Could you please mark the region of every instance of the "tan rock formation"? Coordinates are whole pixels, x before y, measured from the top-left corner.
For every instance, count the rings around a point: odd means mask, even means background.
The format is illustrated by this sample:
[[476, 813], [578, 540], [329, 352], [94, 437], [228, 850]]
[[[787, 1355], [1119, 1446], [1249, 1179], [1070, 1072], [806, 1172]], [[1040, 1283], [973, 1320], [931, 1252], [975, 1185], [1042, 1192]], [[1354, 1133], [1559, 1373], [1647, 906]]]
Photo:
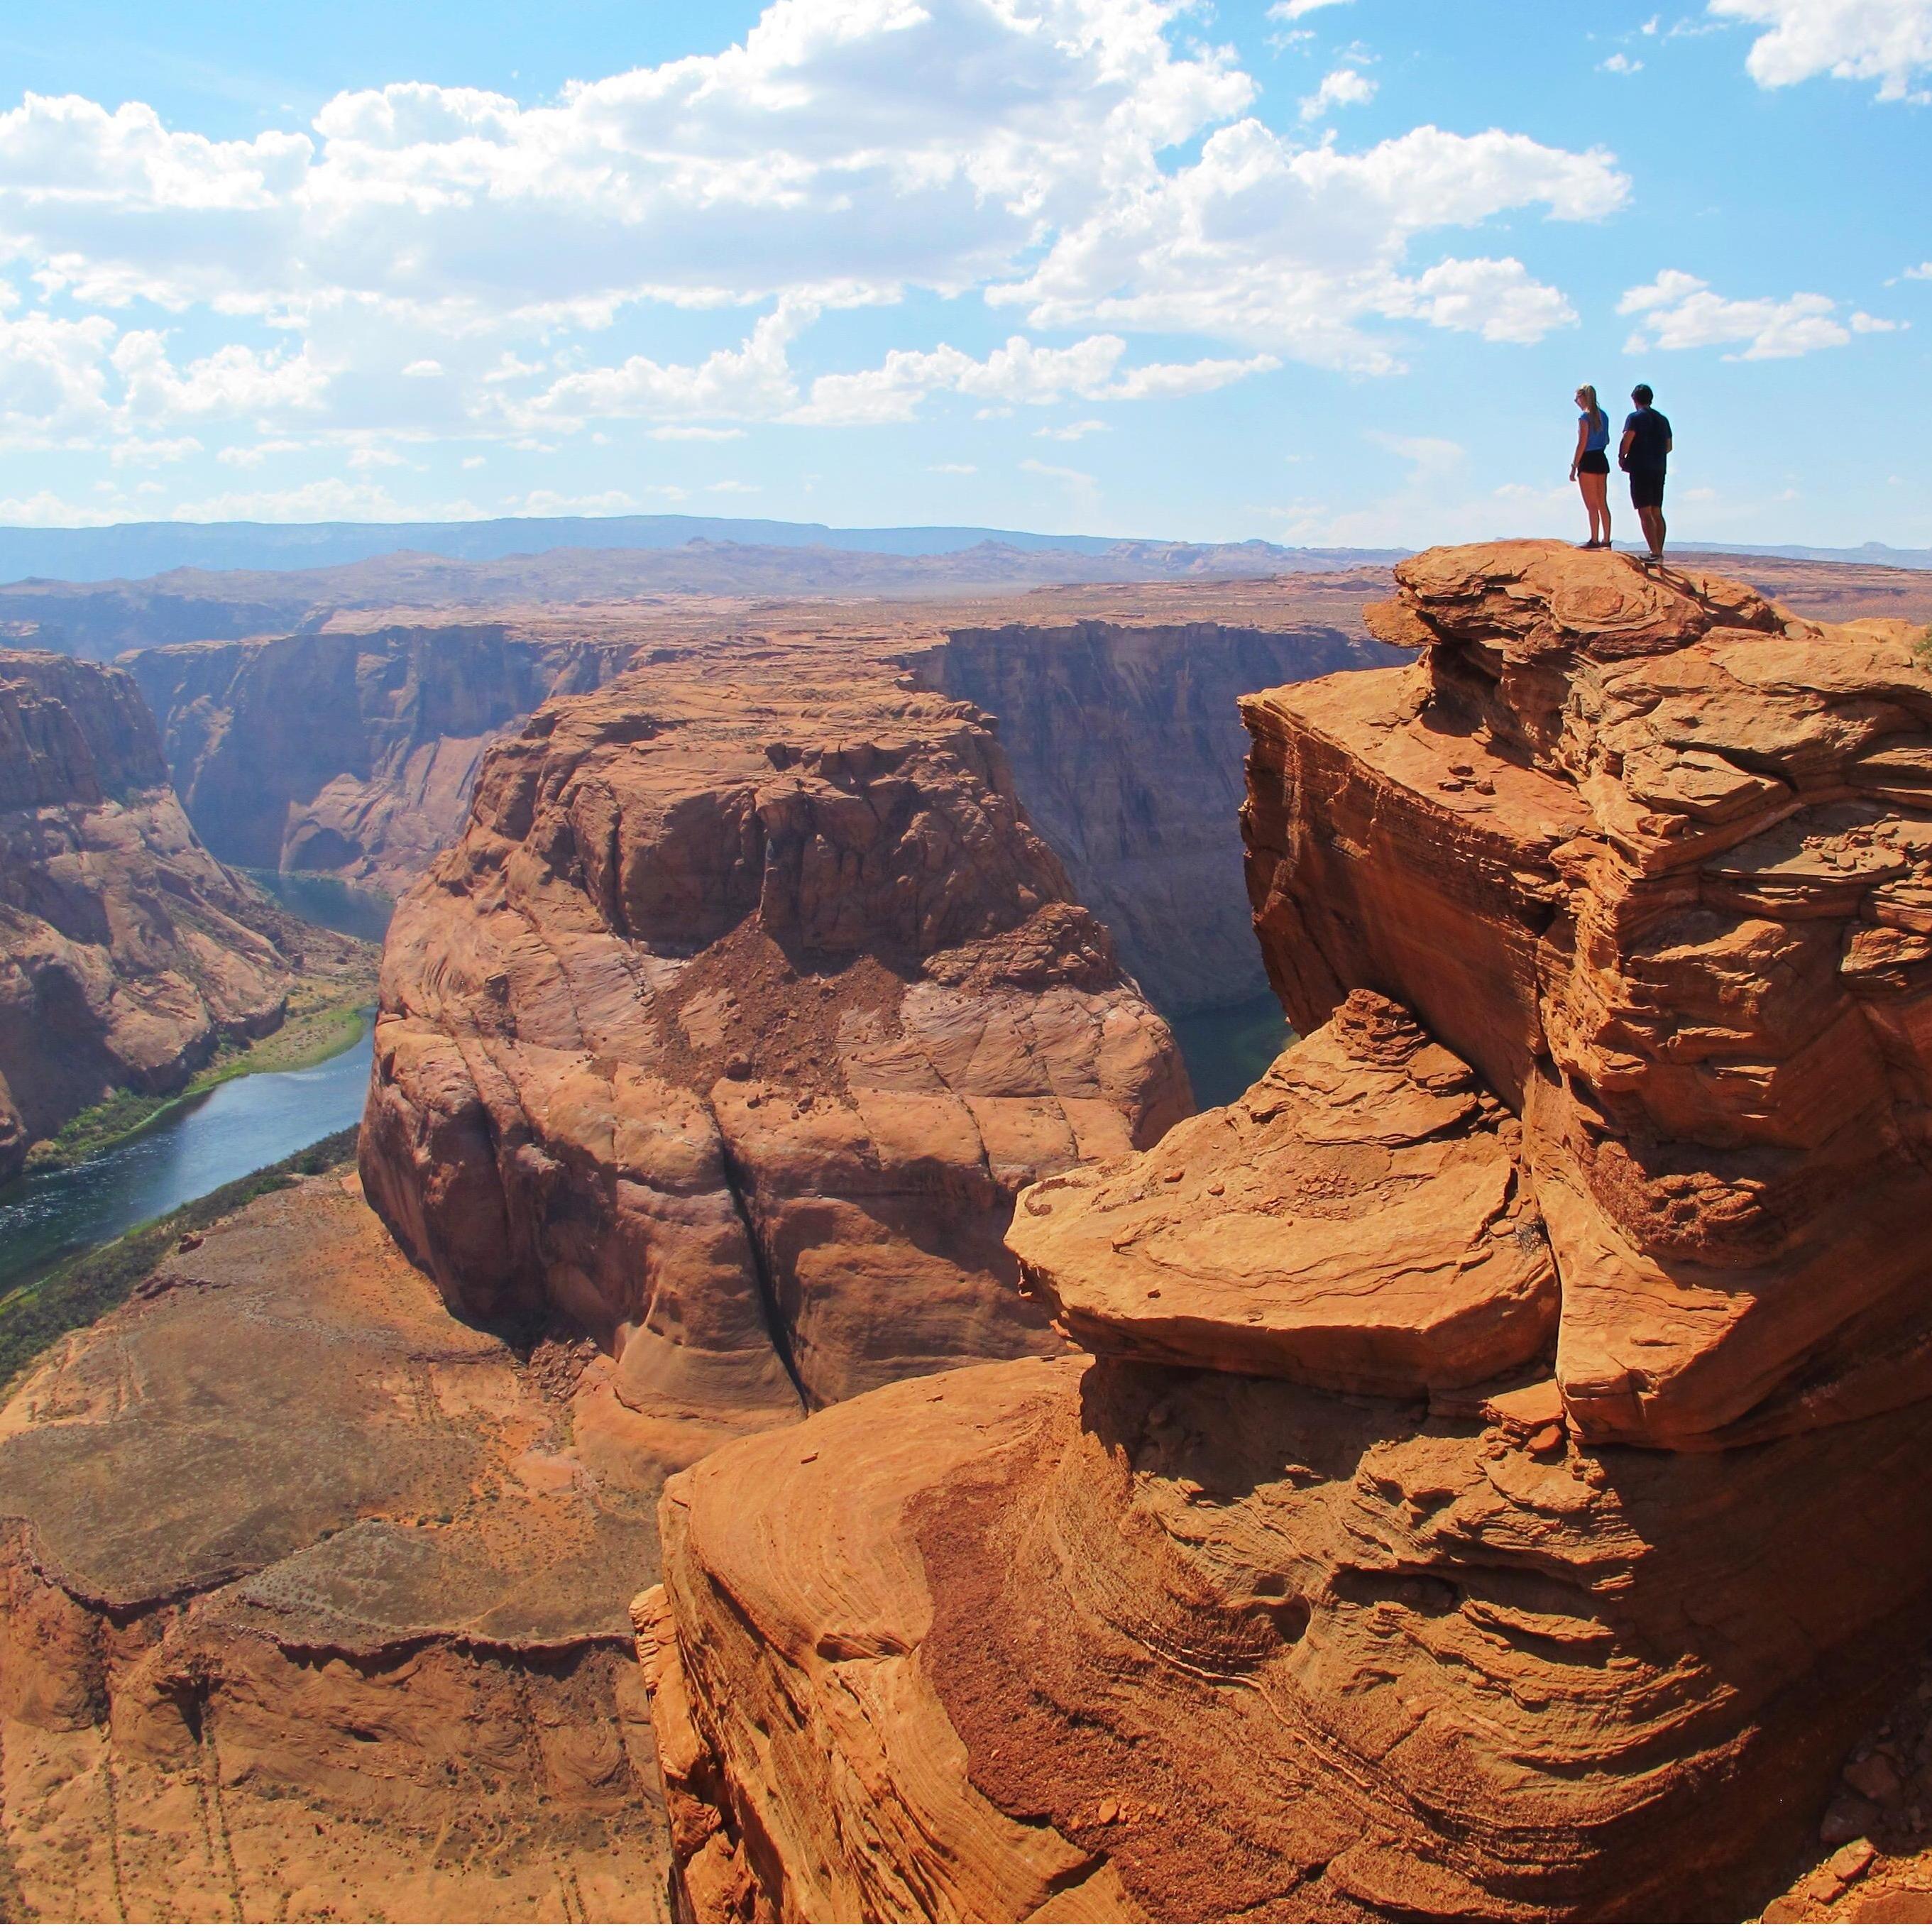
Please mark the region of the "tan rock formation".
[[0, 1178], [18, 1171], [33, 1144], [117, 1088], [161, 1095], [178, 1090], [226, 1040], [259, 1037], [280, 1024], [301, 972], [350, 968], [356, 946], [300, 925], [212, 857], [191, 830], [171, 789], [152, 717], [125, 672], [36, 652], [0, 652]]
[[1544, 1353], [1556, 1334], [1556, 1280], [1542, 1229], [1522, 1183], [1518, 1124], [1394, 1004], [1359, 992], [1314, 1036], [1291, 1046], [1241, 1101], [1183, 1122], [1161, 1142], [1157, 1157], [1120, 1172], [1084, 1168], [1030, 1189], [1008, 1237], [1028, 1288], [1041, 1295], [1069, 1337], [1100, 1354], [1248, 1374], [1277, 1374], [1319, 1388], [1408, 1397], [1475, 1383]]
[[1913, 655], [1914, 630], [1886, 620], [1827, 630], [1787, 616], [1743, 585], [1541, 544], [1429, 553], [1397, 568], [1402, 600], [1371, 621], [1424, 652], [1416, 670], [1318, 684], [1255, 699], [1250, 878], [1264, 951], [1293, 1020], [1314, 1024], [1352, 986], [1371, 986], [1402, 1000], [1523, 1115], [1532, 1180], [1564, 1283], [1557, 1370], [1570, 1412], [1589, 1438], [1678, 1447], [1741, 1442], [1883, 1409], [1932, 1392], [1932, 1310], [1922, 1291], [1932, 1039], [1916, 1018], [1932, 984], [1932, 786], [1914, 780], [1932, 723], [1932, 671]]
[[1028, 1190], [1010, 1235], [1030, 1283], [1100, 1359], [986, 1366], [880, 1392], [708, 1458], [665, 1491], [664, 1598], [644, 1619], [677, 1858], [700, 1917], [1730, 1917], [1777, 1892], [1862, 1727], [1882, 1709], [1932, 1603], [1932, 1535], [1915, 1474], [1932, 1440], [1912, 1302], [1927, 1262], [1909, 908], [1918, 867], [1908, 794], [1932, 723], [1932, 684], [1900, 626], [1811, 627], [1737, 585], [1536, 544], [1430, 554], [1403, 566], [1380, 634], [1424, 652], [1417, 668], [1336, 678], [1251, 700], [1250, 878], [1269, 968], [1305, 1038], [1237, 1106], [1186, 1123], [1158, 1146]]
[[388, 939], [362, 1162], [371, 1200], [459, 1314], [486, 1324], [564, 1322], [616, 1355], [617, 1397], [664, 1429], [667, 1466], [679, 1466], [724, 1432], [769, 1425], [901, 1375], [1059, 1346], [1040, 1311], [1018, 1300], [1000, 1236], [1019, 1186], [1068, 1166], [1148, 1144], [1189, 1106], [1185, 1079], [1166, 1028], [1118, 972], [1105, 930], [1072, 900], [1064, 872], [1022, 817], [996, 740], [972, 707], [897, 688], [879, 673], [813, 683], [814, 664], [794, 662], [752, 680], [700, 681], [675, 666], [628, 675], [595, 697], [553, 703], [486, 760], [466, 836], [399, 907]]
[[264, 1198], [214, 1228], [116, 1313], [50, 1351], [0, 1408], [0, 1881], [8, 1918], [76, 1922], [320, 1919], [632, 1920], [662, 1916], [664, 1844], [647, 1714], [629, 1654], [626, 1598], [655, 1566], [655, 1471], [610, 1395], [607, 1365], [541, 1352], [529, 1361], [447, 1316], [385, 1235], [345, 1169]]

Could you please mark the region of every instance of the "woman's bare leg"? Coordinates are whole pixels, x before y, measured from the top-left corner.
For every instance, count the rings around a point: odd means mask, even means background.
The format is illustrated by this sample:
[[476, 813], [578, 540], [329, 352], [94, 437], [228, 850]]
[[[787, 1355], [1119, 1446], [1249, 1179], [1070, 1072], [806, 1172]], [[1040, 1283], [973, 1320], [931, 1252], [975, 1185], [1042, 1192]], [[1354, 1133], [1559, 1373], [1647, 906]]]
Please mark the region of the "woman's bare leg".
[[1607, 500], [1607, 476], [1597, 474], [1586, 474], [1579, 478], [1590, 519], [1590, 542], [1609, 547], [1611, 536], [1611, 520]]

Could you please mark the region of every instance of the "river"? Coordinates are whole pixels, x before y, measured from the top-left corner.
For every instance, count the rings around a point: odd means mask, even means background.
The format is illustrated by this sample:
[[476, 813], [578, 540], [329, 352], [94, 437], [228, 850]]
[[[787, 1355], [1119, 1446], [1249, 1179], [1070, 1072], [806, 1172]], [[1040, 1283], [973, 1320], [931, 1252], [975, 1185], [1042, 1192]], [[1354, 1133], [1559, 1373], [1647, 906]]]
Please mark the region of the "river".
[[[327, 1060], [299, 1070], [240, 1076], [171, 1108], [152, 1126], [82, 1162], [0, 1187], [0, 1293], [73, 1253], [107, 1240], [358, 1121], [368, 1082], [372, 1025], [366, 1023], [357, 1044]], [[380, 940], [390, 904], [381, 896], [323, 878], [250, 874], [298, 916], [357, 937]]]
[[1277, 999], [1269, 992], [1233, 1006], [1188, 1016], [1170, 1022], [1188, 1071], [1197, 1106], [1203, 1109], [1226, 1105], [1240, 1096], [1288, 1043], [1292, 1036]]
[[367, 1024], [356, 1046], [305, 1070], [238, 1076], [171, 1109], [157, 1124], [84, 1162], [0, 1188], [0, 1292], [75, 1252], [106, 1240], [356, 1123], [361, 1116], [368, 1078], [372, 1027]]

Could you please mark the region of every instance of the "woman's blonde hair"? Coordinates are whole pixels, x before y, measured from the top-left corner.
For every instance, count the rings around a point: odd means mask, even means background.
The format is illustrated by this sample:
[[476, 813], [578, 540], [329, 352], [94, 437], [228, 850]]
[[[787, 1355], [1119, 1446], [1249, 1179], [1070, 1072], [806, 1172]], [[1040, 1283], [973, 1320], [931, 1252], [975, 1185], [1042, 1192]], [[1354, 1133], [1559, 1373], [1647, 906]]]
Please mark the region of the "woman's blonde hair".
[[1586, 399], [1588, 411], [1593, 416], [1601, 416], [1603, 412], [1594, 385], [1586, 384], [1579, 386], [1577, 393]]

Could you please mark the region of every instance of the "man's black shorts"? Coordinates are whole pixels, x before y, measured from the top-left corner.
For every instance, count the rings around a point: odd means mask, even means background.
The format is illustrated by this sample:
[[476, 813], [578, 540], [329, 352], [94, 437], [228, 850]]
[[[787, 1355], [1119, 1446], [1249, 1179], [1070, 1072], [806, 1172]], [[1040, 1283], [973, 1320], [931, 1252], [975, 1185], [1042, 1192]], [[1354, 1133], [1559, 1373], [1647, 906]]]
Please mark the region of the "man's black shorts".
[[1651, 508], [1660, 509], [1663, 506], [1666, 472], [1663, 469], [1632, 469], [1628, 472], [1632, 505], [1636, 508]]

